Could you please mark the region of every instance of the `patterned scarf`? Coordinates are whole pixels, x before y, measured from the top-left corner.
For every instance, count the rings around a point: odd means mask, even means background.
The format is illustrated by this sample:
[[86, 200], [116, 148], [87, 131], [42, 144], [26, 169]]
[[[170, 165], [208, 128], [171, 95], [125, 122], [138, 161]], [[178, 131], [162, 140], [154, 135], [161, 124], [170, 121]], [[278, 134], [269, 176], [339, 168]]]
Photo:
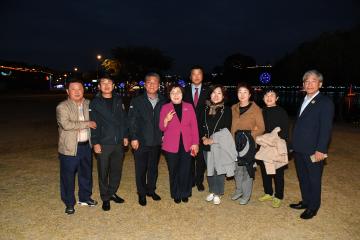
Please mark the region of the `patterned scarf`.
[[208, 105], [209, 111], [209, 115], [215, 115], [217, 110], [221, 108], [222, 110], [224, 107], [224, 102], [219, 103], [215, 104], [208, 100], [206, 102], [207, 107]]

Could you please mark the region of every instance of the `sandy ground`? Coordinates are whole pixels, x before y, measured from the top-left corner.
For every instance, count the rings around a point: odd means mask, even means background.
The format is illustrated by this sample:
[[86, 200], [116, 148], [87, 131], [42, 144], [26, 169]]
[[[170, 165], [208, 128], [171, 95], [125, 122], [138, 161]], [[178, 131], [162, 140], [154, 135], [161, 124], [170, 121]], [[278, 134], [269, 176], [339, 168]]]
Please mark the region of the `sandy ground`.
[[[288, 204], [299, 200], [300, 195], [293, 160], [285, 173], [285, 198], [280, 209], [273, 209], [270, 202], [262, 203], [256, 200], [262, 195], [261, 176], [257, 170], [252, 199], [248, 205], [240, 206], [237, 202], [231, 201], [229, 197], [234, 187], [234, 180], [226, 181], [225, 193], [221, 205], [217, 206], [204, 201], [208, 191], [198, 192], [194, 187], [193, 196], [187, 204], [174, 204], [169, 195], [168, 174], [165, 161], [161, 159], [159, 167], [158, 194], [162, 196], [162, 201], [155, 202], [148, 198], [148, 205], [142, 208], [137, 202], [133, 157], [129, 151], [124, 162], [123, 176], [118, 194], [125, 198], [126, 202], [120, 205], [112, 203], [110, 212], [103, 212], [100, 205], [93, 208], [76, 206], [76, 214], [69, 216], [64, 213], [64, 206], [60, 199], [59, 188], [59, 163], [57, 157], [57, 128], [55, 120], [55, 106], [64, 96], [42, 96], [6, 97], [1, 95], [0, 100], [0, 200], [0, 239], [210, 239], [360, 239], [360, 210], [358, 201], [360, 200], [360, 147], [360, 129], [342, 124], [335, 125], [331, 147], [323, 178], [323, 195], [322, 207], [314, 219], [306, 221], [299, 219], [300, 211], [289, 209]], [[94, 168], [94, 187], [93, 198], [100, 201], [95, 163]]]

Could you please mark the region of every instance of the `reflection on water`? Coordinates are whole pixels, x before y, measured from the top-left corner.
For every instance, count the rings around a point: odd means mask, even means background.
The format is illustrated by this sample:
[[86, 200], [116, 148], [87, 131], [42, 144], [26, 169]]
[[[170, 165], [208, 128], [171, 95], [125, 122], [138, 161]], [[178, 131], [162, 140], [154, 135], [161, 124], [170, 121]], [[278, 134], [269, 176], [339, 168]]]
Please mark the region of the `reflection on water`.
[[[335, 107], [335, 120], [340, 121], [359, 121], [360, 117], [360, 94], [358, 93], [353, 96], [347, 96], [347, 93], [343, 92], [339, 92], [327, 91], [329, 92], [322, 91], [322, 93], [326, 95], [332, 99], [334, 103]], [[301, 91], [279, 91], [279, 96], [278, 105], [279, 105], [285, 108], [290, 116], [295, 116], [299, 108], [302, 103], [305, 93]], [[253, 100], [260, 106], [263, 107], [264, 105], [262, 98], [263, 98], [263, 92], [255, 91]], [[229, 105], [236, 103], [238, 101], [234, 88], [229, 91]]]
[[[335, 121], [342, 121], [351, 122], [359, 124], [360, 118], [360, 93], [358, 92], [352, 96], [348, 96], [347, 92], [341, 91], [326, 91], [323, 88], [321, 92], [329, 97], [333, 100], [335, 107]], [[279, 96], [278, 105], [282, 106], [286, 110], [291, 117], [296, 115], [305, 95], [305, 92], [297, 90], [278, 90]], [[237, 95], [235, 92], [235, 87], [231, 87], [233, 88], [228, 88], [228, 99], [227, 104], [230, 106], [238, 102]], [[264, 107], [263, 96], [263, 91], [255, 91], [253, 94], [253, 99], [260, 107]], [[128, 107], [131, 97], [135, 96], [142, 92], [142, 91], [138, 92], [120, 92], [120, 95], [122, 95], [126, 106]]]

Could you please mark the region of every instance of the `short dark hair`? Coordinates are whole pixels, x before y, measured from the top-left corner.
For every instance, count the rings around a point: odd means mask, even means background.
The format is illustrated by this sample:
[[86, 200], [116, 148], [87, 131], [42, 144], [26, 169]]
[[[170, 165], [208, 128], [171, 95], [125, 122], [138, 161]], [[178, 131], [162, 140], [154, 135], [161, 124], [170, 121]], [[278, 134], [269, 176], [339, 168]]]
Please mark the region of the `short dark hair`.
[[70, 84], [73, 83], [78, 83], [82, 85], [84, 88], [84, 84], [83, 82], [80, 78], [74, 77], [72, 78], [71, 78], [66, 82], [66, 86], [65, 84], [66, 89], [69, 89]]
[[167, 95], [170, 100], [170, 93], [172, 90], [172, 89], [176, 88], [180, 88], [180, 90], [181, 90], [183, 97], [185, 92], [184, 89], [180, 84], [176, 83], [172, 83], [168, 86], [167, 91]]
[[[214, 84], [216, 85], [211, 85], [210, 88], [210, 95], [212, 94], [216, 88], [220, 88], [222, 93], [224, 97], [223, 101], [224, 103], [227, 99], [227, 90], [223, 85], [219, 84]], [[211, 95], [210, 97], [210, 101], [211, 99]]]
[[152, 77], [154, 77], [158, 79], [160, 83], [160, 75], [158, 73], [154, 72], [150, 72], [146, 74], [144, 79], [146, 82], [147, 78]]
[[236, 90], [236, 92], [237, 94], [240, 88], [244, 88], [248, 89], [249, 92], [252, 96], [253, 91], [252, 87], [247, 83], [245, 82], [242, 82], [238, 83]]
[[278, 93], [276, 89], [272, 88], [266, 88], [263, 93], [264, 97], [267, 93], [273, 92], [274, 93], [276, 97], [278, 97]]
[[190, 74], [193, 70], [197, 69], [201, 70], [204, 75], [204, 68], [200, 65], [193, 65], [190, 69]]
[[99, 80], [98, 78], [100, 84], [101, 79], [108, 79], [112, 81], [113, 82], [114, 82], [113, 77], [110, 73], [106, 72], [101, 73], [99, 75]]

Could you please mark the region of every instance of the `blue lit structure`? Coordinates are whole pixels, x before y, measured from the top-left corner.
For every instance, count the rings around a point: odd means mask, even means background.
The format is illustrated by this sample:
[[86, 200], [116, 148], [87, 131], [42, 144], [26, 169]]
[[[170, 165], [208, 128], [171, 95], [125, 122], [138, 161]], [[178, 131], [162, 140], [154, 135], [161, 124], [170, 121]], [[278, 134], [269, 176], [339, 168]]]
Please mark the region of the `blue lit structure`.
[[271, 74], [267, 72], [264, 72], [260, 74], [259, 79], [262, 84], [267, 84], [271, 82]]
[[186, 82], [184, 80], [180, 79], [179, 81], [178, 79], [178, 84], [183, 87], [187, 86], [186, 85]]

